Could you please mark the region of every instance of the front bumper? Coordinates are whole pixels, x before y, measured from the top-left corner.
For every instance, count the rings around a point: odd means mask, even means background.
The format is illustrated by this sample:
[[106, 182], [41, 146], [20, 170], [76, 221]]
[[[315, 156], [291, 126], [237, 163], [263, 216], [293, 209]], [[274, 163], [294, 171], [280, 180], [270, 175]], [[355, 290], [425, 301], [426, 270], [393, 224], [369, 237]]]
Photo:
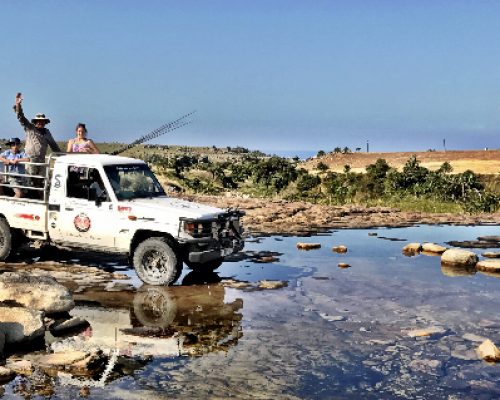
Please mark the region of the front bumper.
[[226, 256], [242, 250], [244, 246], [244, 240], [242, 237], [242, 229], [240, 225], [240, 217], [245, 214], [240, 211], [229, 211], [219, 215], [211, 219], [199, 220], [194, 219], [180, 218], [179, 227], [179, 235], [182, 231], [186, 223], [197, 224], [202, 224], [209, 228], [208, 233], [205, 229], [203, 237], [194, 237], [179, 239], [185, 250], [185, 256], [190, 262], [203, 263], [222, 258]]

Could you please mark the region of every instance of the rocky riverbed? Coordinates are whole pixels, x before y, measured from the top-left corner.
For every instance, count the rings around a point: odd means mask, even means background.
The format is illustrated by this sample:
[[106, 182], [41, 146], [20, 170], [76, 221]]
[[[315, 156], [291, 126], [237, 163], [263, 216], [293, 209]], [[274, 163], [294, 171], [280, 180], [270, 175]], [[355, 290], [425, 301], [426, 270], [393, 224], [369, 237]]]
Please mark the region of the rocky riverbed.
[[442, 225], [467, 225], [500, 224], [500, 213], [470, 215], [466, 214], [407, 212], [387, 207], [337, 206], [318, 205], [306, 202], [235, 197], [209, 196], [191, 196], [186, 199], [223, 208], [237, 208], [246, 212], [243, 221], [246, 230], [254, 235], [267, 234], [308, 235], [312, 233], [324, 232], [332, 229], [341, 228], [405, 227], [423, 224]]
[[[0, 372], [0, 390], [6, 398], [48, 397], [61, 398], [89, 397], [94, 398], [270, 398], [300, 399], [361, 398], [441, 398], [488, 399], [500, 396], [500, 363], [484, 361], [478, 349], [484, 342], [495, 358], [500, 341], [499, 298], [500, 274], [466, 266], [441, 264], [442, 254], [454, 243], [475, 254], [479, 262], [494, 261], [499, 248], [498, 226], [467, 227], [455, 226], [423, 226], [406, 228], [346, 229], [321, 233], [315, 237], [267, 236], [248, 238], [244, 251], [223, 264], [216, 273], [200, 276], [186, 270], [175, 287], [143, 287], [123, 260], [111, 256], [62, 251], [52, 254], [35, 250], [16, 255], [11, 262], [0, 264], [3, 306], [19, 324], [31, 321], [19, 344], [3, 343], [4, 357]], [[414, 251], [402, 252], [408, 244]]]

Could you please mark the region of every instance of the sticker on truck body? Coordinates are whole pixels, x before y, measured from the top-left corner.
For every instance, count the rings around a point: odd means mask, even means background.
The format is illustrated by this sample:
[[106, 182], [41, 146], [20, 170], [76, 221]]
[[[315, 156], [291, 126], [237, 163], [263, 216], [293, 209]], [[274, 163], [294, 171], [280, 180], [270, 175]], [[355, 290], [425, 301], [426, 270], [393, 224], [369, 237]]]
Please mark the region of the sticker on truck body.
[[89, 217], [84, 213], [80, 213], [75, 217], [74, 221], [74, 225], [76, 229], [80, 232], [88, 232], [91, 227], [91, 221]]

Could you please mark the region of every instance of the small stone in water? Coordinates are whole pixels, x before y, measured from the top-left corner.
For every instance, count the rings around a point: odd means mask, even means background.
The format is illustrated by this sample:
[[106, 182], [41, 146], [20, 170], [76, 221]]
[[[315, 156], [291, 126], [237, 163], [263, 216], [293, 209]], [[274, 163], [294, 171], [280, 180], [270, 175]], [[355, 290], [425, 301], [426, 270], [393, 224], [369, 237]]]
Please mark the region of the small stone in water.
[[309, 250], [322, 248], [320, 243], [308, 243], [300, 242], [295, 246], [300, 250]]
[[347, 247], [343, 245], [338, 245], [340, 246], [334, 246], [332, 249], [332, 251], [339, 253], [346, 253], [348, 251]]

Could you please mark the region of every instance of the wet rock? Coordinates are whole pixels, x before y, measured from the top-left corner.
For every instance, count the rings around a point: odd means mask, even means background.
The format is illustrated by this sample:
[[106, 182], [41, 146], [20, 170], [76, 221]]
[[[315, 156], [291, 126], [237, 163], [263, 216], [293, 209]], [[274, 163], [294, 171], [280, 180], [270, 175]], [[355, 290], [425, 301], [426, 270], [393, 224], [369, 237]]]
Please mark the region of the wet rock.
[[500, 252], [483, 252], [481, 255], [484, 257], [489, 258], [500, 258]]
[[475, 380], [477, 379], [469, 381], [473, 393], [475, 391], [487, 392], [488, 394], [484, 395], [481, 397], [475, 397], [478, 399], [480, 398], [486, 400], [493, 398], [492, 394], [500, 394], [500, 387], [497, 382], [486, 380]]
[[429, 253], [433, 253], [440, 254], [446, 251], [448, 249], [447, 248], [440, 245], [438, 245], [434, 243], [423, 243], [422, 246], [422, 250]]
[[106, 284], [104, 288], [105, 291], [116, 292], [126, 291], [130, 291], [134, 290], [134, 286], [129, 283], [125, 282], [122, 282], [113, 281], [106, 283]]
[[18, 343], [35, 339], [44, 335], [45, 329], [43, 322], [43, 314], [42, 312], [21, 307], [8, 307], [0, 306], [0, 332], [4, 333], [5, 337], [5, 343], [8, 344]]
[[332, 316], [325, 313], [319, 313], [319, 316], [323, 319], [329, 322], [338, 322], [345, 321], [348, 319], [344, 316]]
[[74, 317], [67, 320], [58, 323], [56, 322], [50, 326], [50, 332], [55, 336], [59, 336], [71, 332], [82, 330], [89, 326], [89, 322], [84, 319], [78, 317]]
[[500, 274], [500, 260], [481, 260], [483, 261], [479, 261], [476, 265], [476, 269], [480, 271], [483, 271], [496, 274]]
[[376, 236], [379, 234], [375, 232], [370, 232], [369, 231], [368, 236]]
[[94, 351], [89, 354], [83, 359], [75, 362], [70, 365], [68, 369], [72, 375], [81, 376], [85, 376], [93, 374], [93, 372], [102, 368], [107, 358], [101, 351]]
[[347, 247], [343, 245], [338, 245], [340, 246], [334, 246], [332, 249], [333, 252], [340, 253], [346, 253], [348, 251]]
[[237, 281], [233, 279], [222, 279], [220, 283], [225, 287], [240, 289], [243, 288], [249, 288], [253, 286], [250, 282], [242, 281]]
[[282, 288], [287, 286], [287, 282], [283, 281], [277, 281], [263, 280], [259, 282], [258, 287], [262, 289], [277, 289]]
[[441, 361], [433, 359], [418, 359], [416, 360], [412, 360], [409, 364], [409, 368], [414, 371], [418, 372], [431, 373], [436, 373], [437, 370], [440, 369], [442, 364]]
[[426, 337], [437, 336], [444, 334], [446, 330], [440, 327], [430, 327], [428, 328], [420, 329], [408, 331], [407, 335], [414, 338], [422, 337]]
[[6, 366], [11, 370], [20, 375], [31, 375], [33, 371], [33, 365], [30, 361], [26, 360], [10, 361], [9, 359]]
[[410, 243], [403, 247], [402, 252], [404, 253], [415, 254], [421, 251], [422, 250], [422, 246], [420, 243], [416, 243], [412, 242], [414, 243]]
[[473, 252], [465, 250], [459, 249], [447, 249], [441, 256], [441, 263], [446, 265], [467, 266], [472, 266], [476, 264], [478, 259], [477, 255]]
[[15, 372], [6, 367], [0, 366], [0, 383], [3, 383], [1, 384], [11, 381], [15, 376]]
[[340, 263], [339, 262], [338, 267], [344, 269], [349, 268], [352, 266], [347, 263]]
[[491, 340], [487, 339], [477, 348], [477, 353], [479, 357], [489, 362], [495, 362], [500, 361], [500, 350], [496, 346]]
[[476, 238], [480, 241], [492, 243], [496, 243], [500, 244], [500, 236], [496, 235], [491, 235], [489, 236], [483, 236]]
[[13, 301], [28, 308], [43, 311], [48, 314], [62, 312], [71, 310], [74, 306], [74, 301], [68, 289], [57, 282], [54, 278], [46, 276], [33, 276], [25, 273], [7, 272], [0, 275], [0, 301]]
[[467, 333], [462, 336], [463, 339], [468, 341], [477, 342], [483, 342], [487, 339], [483, 337], [475, 334]]
[[296, 246], [298, 250], [309, 250], [322, 248], [320, 243], [310, 243], [298, 242]]
[[476, 360], [477, 356], [474, 350], [468, 349], [456, 349], [451, 351], [451, 356], [455, 358], [467, 361]]
[[478, 237], [477, 240], [455, 241], [451, 241], [446, 243], [454, 247], [469, 248], [496, 248], [500, 247], [500, 240], [496, 240], [500, 237], [496, 236], [486, 236], [482, 237]]
[[254, 262], [259, 263], [269, 263], [278, 262], [279, 260], [279, 258], [272, 256], [262, 256], [264, 257], [256, 258], [254, 261]]
[[83, 360], [89, 356], [86, 352], [74, 350], [68, 350], [64, 352], [58, 352], [50, 354], [39, 356], [35, 361], [37, 365], [44, 369], [52, 369], [63, 368], [72, 364]]

